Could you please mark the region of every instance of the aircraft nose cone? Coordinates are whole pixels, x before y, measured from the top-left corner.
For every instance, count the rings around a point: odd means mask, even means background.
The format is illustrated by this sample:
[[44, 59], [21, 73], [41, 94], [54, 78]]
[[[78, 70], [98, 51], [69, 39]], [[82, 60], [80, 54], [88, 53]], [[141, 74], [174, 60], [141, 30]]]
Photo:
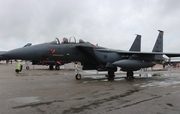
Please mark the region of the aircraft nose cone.
[[3, 56], [0, 55], [0, 60], [6, 60], [7, 58]]
[[7, 57], [9, 59], [13, 59], [28, 60], [32, 60], [34, 55], [34, 51], [30, 48], [26, 47], [28, 48], [20, 48], [9, 51], [2, 54], [2, 56]]

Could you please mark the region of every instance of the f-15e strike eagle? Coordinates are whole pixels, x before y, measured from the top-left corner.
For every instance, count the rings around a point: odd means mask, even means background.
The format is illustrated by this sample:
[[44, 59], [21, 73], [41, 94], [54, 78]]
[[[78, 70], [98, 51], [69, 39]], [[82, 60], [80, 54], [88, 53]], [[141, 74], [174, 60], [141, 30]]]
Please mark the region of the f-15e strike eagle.
[[[54, 42], [40, 44], [22, 48], [15, 49], [2, 54], [2, 56], [6, 57], [10, 59], [15, 59], [41, 61], [47, 60], [72, 62], [80, 62], [83, 67], [81, 68], [84, 70], [103, 70], [108, 72], [108, 79], [114, 79], [115, 75], [113, 74], [117, 71], [117, 67], [120, 67], [122, 71], [128, 72], [127, 73], [127, 79], [133, 79], [134, 71], [140, 70], [142, 68], [146, 68], [154, 66], [156, 64], [157, 60], [162, 60], [162, 55], [165, 55], [169, 57], [179, 57], [180, 53], [168, 53], [160, 52], [163, 50], [159, 47], [162, 47], [163, 45], [162, 41], [163, 37], [163, 31], [159, 31], [158, 39], [157, 39], [153, 52], [140, 52], [140, 48], [139, 50], [132, 50], [128, 51], [118, 50], [111, 49], [92, 44], [88, 42], [83, 42], [85, 41], [81, 40], [80, 39], [78, 43], [74, 42], [70, 42], [65, 38], [61, 44], [58, 39]], [[77, 81], [81, 79], [81, 74], [77, 73], [75, 77], [76, 77]]]
[[[54, 69], [54, 65], [56, 70], [59, 70], [61, 65], [67, 64], [68, 63], [72, 61], [67, 62], [69, 61], [62, 61], [50, 60], [46, 59], [48, 60], [39, 61], [35, 60], [30, 60], [32, 63], [32, 65], [49, 65], [49, 69], [52, 70]], [[137, 35], [129, 51], [140, 51], [141, 47], [141, 36], [139, 35]], [[52, 43], [59, 44], [60, 44], [60, 42], [58, 38], [55, 38], [55, 40], [49, 43], [51, 44], [51, 43], [54, 44]], [[65, 41], [62, 42], [68, 42], [68, 41], [65, 37]], [[45, 43], [43, 44], [47, 46], [49, 44], [47, 43]], [[26, 69], [29, 69], [29, 66], [26, 66]], [[69, 41], [71, 38], [75, 38], [76, 37], [70, 37]], [[75, 42], [76, 39], [74, 39]]]

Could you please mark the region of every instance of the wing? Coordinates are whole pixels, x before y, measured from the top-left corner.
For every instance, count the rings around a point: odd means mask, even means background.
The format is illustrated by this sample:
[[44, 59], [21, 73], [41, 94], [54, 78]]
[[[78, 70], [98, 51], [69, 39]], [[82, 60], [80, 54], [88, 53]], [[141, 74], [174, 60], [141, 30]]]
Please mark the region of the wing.
[[94, 46], [89, 43], [86, 43], [82, 45], [77, 45], [76, 48], [80, 50], [84, 55], [87, 55], [85, 56], [91, 60], [91, 62], [96, 63], [97, 63], [97, 61], [96, 57], [94, 53], [94, 49], [93, 51]]
[[130, 51], [115, 50], [107, 49], [96, 49], [97, 51], [106, 52], [113, 52], [111, 51], [115, 52], [119, 54], [130, 56], [134, 55], [145, 56], [150, 56], [161, 55], [165, 55], [169, 57], [180, 57], [180, 53], [171, 53], [157, 52], [144, 52]]

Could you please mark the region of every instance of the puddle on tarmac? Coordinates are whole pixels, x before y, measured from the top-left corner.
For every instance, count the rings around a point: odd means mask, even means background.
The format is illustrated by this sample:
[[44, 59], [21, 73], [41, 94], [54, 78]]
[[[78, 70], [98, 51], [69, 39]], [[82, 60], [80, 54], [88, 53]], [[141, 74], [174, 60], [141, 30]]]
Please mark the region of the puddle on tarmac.
[[139, 87], [156, 87], [154, 86], [161, 87], [166, 87], [172, 85], [180, 84], [180, 81], [175, 81], [169, 80], [167, 81], [159, 82], [157, 81], [145, 84], [144, 84], [141, 86]]
[[[85, 80], [87, 81], [83, 81], [83, 83], [94, 82], [100, 81], [105, 82], [103, 81], [107, 82], [105, 81], [111, 81], [113, 80], [108, 80], [106, 76], [105, 78], [105, 73], [103, 72], [102, 74], [102, 72], [98, 74], [92, 74], [95, 73], [91, 71], [88, 73], [93, 73], [90, 75], [83, 76], [87, 79], [91, 79], [89, 81]], [[125, 74], [116, 74], [116, 75], [113, 81], [118, 81], [125, 80], [125, 76], [126, 78]], [[134, 77], [152, 77], [152, 74], [134, 74]]]
[[18, 103], [25, 103], [23, 104], [32, 103], [39, 102], [40, 101], [39, 97], [20, 97], [18, 98], [9, 99], [7, 100], [12, 101]]
[[134, 76], [147, 77], [152, 77], [152, 74], [135, 74]]
[[[108, 78], [104, 76], [106, 75], [98, 74], [97, 75], [85, 76], [83, 77], [94, 79], [99, 79], [99, 80], [103, 79], [107, 79]], [[134, 77], [152, 77], [152, 74], [134, 74]], [[127, 76], [124, 75], [116, 75], [114, 80], [120, 80], [125, 79], [123, 78]]]
[[98, 76], [83, 76], [87, 78], [98, 79], [103, 79], [107, 77], [103, 76], [98, 75], [100, 76], [96, 75]]
[[[93, 74], [94, 72], [90, 72], [88, 73], [93, 73], [90, 75], [83, 76], [87, 79], [91, 79], [88, 81], [87, 80], [82, 83], [86, 83], [90, 82], [105, 81], [109, 81], [105, 75], [103, 74]], [[148, 73], [144, 73], [140, 74], [136, 73], [137, 74], [134, 74], [135, 79], [137, 77], [142, 78], [140, 77], [145, 78], [150, 78], [156, 76], [165, 76], [165, 74], [159, 73], [152, 73], [154, 74]], [[155, 86], [168, 86], [169, 82], [160, 83], [152, 82], [154, 83], [150, 82], [148, 83], [141, 84], [143, 85], [140, 87]], [[117, 81], [126, 80], [124, 79], [126, 76], [126, 74], [116, 74], [115, 79], [112, 81]], [[174, 82], [173, 85], [174, 83], [176, 84], [179, 82]]]
[[[106, 79], [108, 78], [104, 76], [106, 75], [102, 75], [98, 74], [97, 75], [85, 76], [83, 76], [87, 79], [91, 79], [88, 81], [84, 81], [83, 83], [93, 82], [102, 81], [102, 82], [107, 81], [112, 81], [112, 79], [110, 80]], [[117, 81], [124, 80], [124, 76], [119, 76], [117, 74], [113, 81]]]

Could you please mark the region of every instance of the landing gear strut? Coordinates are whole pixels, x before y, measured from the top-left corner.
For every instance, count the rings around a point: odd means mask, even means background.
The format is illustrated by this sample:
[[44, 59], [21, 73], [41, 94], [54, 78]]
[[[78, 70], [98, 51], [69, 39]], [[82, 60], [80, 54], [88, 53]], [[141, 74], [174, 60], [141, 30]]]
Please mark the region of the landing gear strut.
[[29, 66], [26, 66], [26, 70], [29, 70]]
[[126, 75], [128, 76], [124, 79], [126, 79], [129, 80], [134, 79], [134, 75], [133, 71], [127, 71]]
[[80, 69], [82, 69], [81, 64], [80, 62], [76, 62], [78, 63], [74, 63], [74, 66], [76, 70], [77, 74], [75, 76], [76, 80], [81, 80], [81, 74], [79, 72]]
[[53, 70], [53, 65], [49, 65], [49, 70]]
[[107, 80], [114, 80], [115, 75], [114, 72], [115, 71], [110, 71], [112, 70], [108, 71], [108, 74], [105, 76], [109, 79]]
[[25, 64], [26, 64], [26, 70], [29, 70], [30, 69], [29, 64], [30, 64], [27, 60]]

